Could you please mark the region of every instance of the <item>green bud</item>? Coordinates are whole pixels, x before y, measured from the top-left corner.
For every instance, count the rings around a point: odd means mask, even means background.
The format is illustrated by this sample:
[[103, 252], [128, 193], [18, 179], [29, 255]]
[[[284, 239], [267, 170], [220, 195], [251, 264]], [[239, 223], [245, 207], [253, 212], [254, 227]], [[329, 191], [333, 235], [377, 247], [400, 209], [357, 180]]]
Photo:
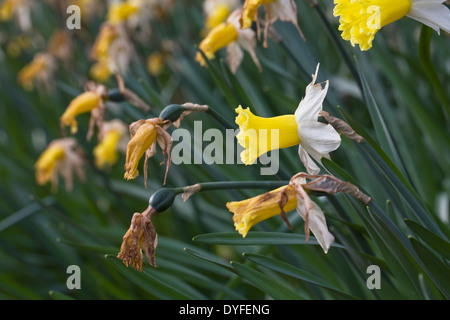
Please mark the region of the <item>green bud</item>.
[[154, 208], [157, 213], [162, 212], [168, 209], [173, 203], [177, 194], [179, 194], [172, 189], [168, 188], [163, 188], [153, 193], [149, 200], [149, 205], [153, 208]]
[[115, 102], [122, 102], [126, 99], [125, 98], [121, 91], [117, 88], [116, 88], [108, 91], [108, 100]]
[[180, 118], [181, 114], [185, 111], [186, 111], [186, 107], [181, 105], [176, 104], [172, 104], [167, 106], [166, 106], [161, 112], [159, 116], [162, 120], [169, 120], [173, 122], [174, 122]]

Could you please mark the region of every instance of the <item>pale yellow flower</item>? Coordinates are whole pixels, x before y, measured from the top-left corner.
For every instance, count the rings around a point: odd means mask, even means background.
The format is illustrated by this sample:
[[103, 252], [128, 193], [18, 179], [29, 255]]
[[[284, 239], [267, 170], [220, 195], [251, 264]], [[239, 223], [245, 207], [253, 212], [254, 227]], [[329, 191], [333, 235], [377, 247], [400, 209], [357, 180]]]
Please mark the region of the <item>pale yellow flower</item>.
[[61, 174], [65, 181], [66, 189], [71, 191], [73, 187], [73, 170], [76, 171], [80, 179], [84, 180], [84, 176], [83, 165], [84, 161], [75, 139], [71, 138], [65, 138], [52, 141], [44, 152], [39, 157], [35, 164], [36, 176], [36, 180], [39, 185], [43, 185], [50, 181], [55, 192], [58, 186], [58, 174]]
[[[228, 61], [231, 71], [235, 73], [243, 58], [243, 49], [249, 53], [259, 70], [261, 70], [261, 66], [256, 55], [256, 36], [254, 31], [250, 29], [242, 30], [239, 24], [240, 10], [235, 10], [228, 18], [226, 21], [213, 28], [201, 42], [199, 45], [199, 49], [205, 54], [206, 58], [210, 60], [215, 58], [215, 54], [219, 50], [226, 47], [228, 54]], [[200, 52], [197, 52], [196, 60], [203, 66], [207, 64]]]
[[19, 84], [27, 90], [32, 90], [35, 84], [44, 88], [49, 89], [52, 85], [52, 80], [53, 74], [55, 67], [55, 63], [54, 59], [50, 54], [46, 53], [39, 53], [34, 56], [33, 60], [19, 71], [17, 78]]
[[104, 169], [109, 168], [117, 162], [120, 152], [126, 152], [126, 144], [128, 140], [126, 133], [127, 133], [127, 127], [121, 120], [116, 119], [106, 122], [104, 122], [102, 126], [101, 131], [99, 142], [94, 149], [93, 152], [95, 159], [95, 165], [100, 169]]
[[[70, 126], [71, 130], [71, 134], [75, 134], [78, 130], [78, 124], [76, 118], [79, 115], [85, 113], [92, 112], [98, 108], [104, 109], [102, 94], [98, 92], [92, 91], [86, 91], [79, 95], [71, 101], [69, 105], [63, 114], [60, 118], [60, 123], [62, 128]], [[93, 117], [98, 116], [94, 113]]]

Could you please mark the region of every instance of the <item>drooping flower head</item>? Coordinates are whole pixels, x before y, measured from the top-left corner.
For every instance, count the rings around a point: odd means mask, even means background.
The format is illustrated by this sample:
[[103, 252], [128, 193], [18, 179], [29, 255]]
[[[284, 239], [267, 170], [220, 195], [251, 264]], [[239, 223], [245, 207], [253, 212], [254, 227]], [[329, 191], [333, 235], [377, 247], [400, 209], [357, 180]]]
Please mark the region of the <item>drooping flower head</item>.
[[66, 190], [72, 190], [73, 184], [73, 171], [75, 170], [82, 181], [84, 177], [83, 165], [84, 161], [80, 150], [74, 138], [64, 138], [52, 141], [38, 159], [35, 164], [36, 176], [36, 180], [39, 185], [43, 185], [50, 181], [55, 192], [58, 186], [58, 173], [65, 179]]
[[53, 73], [55, 69], [56, 65], [54, 57], [48, 53], [42, 52], [35, 55], [32, 61], [20, 70], [18, 74], [17, 79], [21, 86], [27, 90], [31, 90], [34, 88], [35, 84], [39, 87], [46, 89], [50, 89], [52, 86], [53, 80], [52, 82]]
[[168, 162], [166, 168], [166, 176], [164, 180], [164, 185], [166, 180], [167, 174], [171, 163], [170, 152], [173, 143], [170, 135], [165, 130], [168, 123], [159, 118], [151, 118], [153, 119], [141, 120], [132, 123], [129, 128], [131, 138], [127, 145], [126, 158], [126, 162], [124, 167], [125, 171], [124, 178], [128, 180], [136, 178], [139, 173], [137, 168], [141, 157], [145, 154], [144, 169], [145, 186], [147, 186], [147, 165], [148, 159], [152, 157], [156, 152], [156, 141], [162, 149], [164, 156], [168, 155]]
[[[217, 51], [225, 47], [227, 48], [228, 56], [228, 61], [232, 72], [235, 73], [243, 58], [243, 49], [249, 53], [257, 67], [261, 70], [261, 67], [255, 51], [256, 44], [255, 33], [253, 30], [249, 29], [244, 30], [240, 28], [239, 20], [240, 10], [235, 10], [228, 18], [226, 21], [218, 25], [209, 32], [199, 45], [199, 48], [209, 60], [214, 59]], [[197, 52], [196, 60], [203, 66], [207, 64], [200, 52]]]
[[107, 95], [107, 89], [102, 85], [98, 85], [92, 82], [88, 82], [86, 86], [88, 90], [82, 93], [73, 99], [63, 114], [60, 118], [60, 124], [62, 128], [70, 126], [72, 135], [78, 131], [78, 125], [76, 117], [81, 114], [91, 112], [91, 117], [87, 139], [89, 140], [93, 136], [94, 123], [100, 128], [103, 121], [104, 110], [105, 108], [103, 101]]
[[297, 202], [294, 190], [292, 188], [284, 186], [263, 194], [247, 199], [241, 201], [229, 202], [226, 205], [230, 212], [234, 212], [233, 219], [236, 230], [244, 237], [245, 237], [250, 229], [256, 224], [279, 214], [285, 211], [288, 212], [296, 208]]
[[241, 28], [246, 29], [252, 26], [253, 21], [257, 22], [259, 27], [258, 10], [262, 5], [265, 8], [266, 18], [264, 30], [264, 47], [267, 47], [267, 35], [269, 27], [278, 20], [291, 22], [297, 29], [302, 37], [304, 38], [303, 34], [298, 24], [297, 15], [297, 8], [295, 2], [291, 0], [246, 0], [244, 4], [240, 20]]
[[377, 31], [383, 27], [406, 16], [421, 22], [430, 27], [439, 33], [440, 29], [450, 32], [450, 10], [442, 4], [445, 0], [398, 0], [394, 1], [388, 0], [335, 0], [334, 16], [340, 16], [340, 23], [339, 30], [342, 31], [342, 38], [351, 42], [352, 46], [358, 45], [362, 51], [369, 50], [372, 46], [372, 42]]
[[[233, 219], [236, 230], [244, 237], [246, 236], [251, 227], [260, 222], [277, 215], [280, 214], [289, 227], [291, 227], [288, 221], [285, 213], [296, 209], [298, 213], [303, 219], [305, 223], [304, 230], [306, 237], [307, 242], [311, 231], [326, 254], [334, 241], [334, 236], [329, 232], [325, 216], [320, 206], [311, 199], [309, 195], [312, 191], [334, 195], [339, 192], [347, 193], [367, 204], [371, 201], [371, 198], [364, 194], [355, 186], [348, 182], [343, 181], [333, 176], [327, 175], [311, 175], [304, 173], [298, 173], [291, 178], [289, 184], [263, 194], [247, 199], [241, 201], [229, 202], [226, 205], [230, 212], [234, 213]], [[307, 183], [307, 179], [312, 180]]]
[[319, 115], [323, 108], [322, 104], [327, 93], [329, 82], [325, 82], [324, 88], [321, 83], [316, 84], [318, 69], [317, 65], [316, 73], [312, 76], [313, 80], [307, 87], [304, 98], [300, 101], [299, 105], [294, 114], [268, 118], [264, 118], [253, 115], [250, 111], [239, 106], [236, 110], [238, 114], [235, 122], [239, 125], [240, 131], [236, 137], [240, 145], [245, 148], [241, 154], [241, 158], [244, 163], [248, 165], [254, 163], [259, 156], [269, 151], [299, 145], [299, 157], [309, 174], [316, 174], [320, 172], [319, 168], [310, 157], [321, 164], [321, 157], [330, 158], [329, 153], [337, 149], [340, 145], [341, 139], [339, 134], [330, 124], [326, 124], [318, 121]]
[[126, 266], [130, 265], [139, 271], [142, 271], [144, 258], [143, 257], [143, 252], [152, 266], [156, 268], [155, 255], [155, 251], [158, 243], [157, 234], [151, 220], [152, 215], [157, 212], [153, 208], [149, 206], [143, 213], [135, 213], [132, 218], [130, 227], [124, 236], [120, 251], [117, 257], [123, 261]]

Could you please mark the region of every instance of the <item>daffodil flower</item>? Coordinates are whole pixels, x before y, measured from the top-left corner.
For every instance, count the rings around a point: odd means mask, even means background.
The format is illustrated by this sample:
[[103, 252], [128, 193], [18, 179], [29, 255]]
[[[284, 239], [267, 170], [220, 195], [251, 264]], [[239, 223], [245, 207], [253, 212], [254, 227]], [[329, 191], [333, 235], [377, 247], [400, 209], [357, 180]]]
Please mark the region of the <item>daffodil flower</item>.
[[290, 184], [252, 198], [234, 202], [228, 202], [226, 205], [230, 212], [234, 213], [233, 217], [234, 225], [237, 231], [244, 237], [246, 236], [251, 227], [260, 222], [277, 215], [282, 214], [285, 221], [288, 222], [285, 213], [296, 209], [305, 222], [305, 229], [306, 239], [308, 242], [310, 230], [312, 232], [323, 249], [326, 254], [334, 241], [334, 237], [328, 230], [325, 217], [320, 207], [310, 199], [307, 193], [301, 186], [306, 183], [306, 179], [301, 177], [296, 177], [291, 180]]
[[37, 53], [34, 57], [32, 61], [21, 69], [18, 74], [17, 79], [21, 86], [28, 90], [32, 90], [35, 84], [42, 88], [49, 89], [52, 87], [52, 78], [56, 65], [55, 59], [51, 54], [47, 53]]
[[[305, 96], [300, 102], [295, 114], [268, 118], [259, 117], [255, 115], [248, 109], [244, 109], [240, 106], [235, 110], [238, 114], [236, 118], [236, 122], [239, 126], [240, 130], [236, 137], [240, 145], [245, 148], [241, 155], [241, 161], [247, 165], [253, 164], [259, 156], [271, 150], [286, 148], [299, 145], [298, 154], [308, 173], [312, 174], [316, 174], [320, 172], [319, 167], [314, 163], [313, 159], [321, 164], [321, 157], [330, 158], [329, 153], [335, 150], [340, 146], [341, 140], [339, 133], [330, 124], [326, 124], [318, 121], [319, 114], [322, 110], [322, 105], [328, 90], [329, 82], [325, 81], [325, 87], [320, 83], [316, 84], [317, 75], [319, 66], [317, 66], [316, 72], [312, 77], [312, 82], [307, 86]], [[276, 138], [272, 139], [274, 133]]]
[[132, 218], [130, 227], [124, 236], [120, 251], [117, 257], [123, 261], [126, 266], [130, 265], [139, 271], [142, 271], [143, 265], [143, 252], [152, 266], [156, 268], [155, 257], [155, 251], [158, 243], [157, 234], [151, 220], [152, 215], [157, 212], [152, 207], [148, 207], [143, 213], [135, 213]]
[[291, 0], [246, 0], [244, 4], [240, 21], [242, 29], [246, 29], [252, 26], [253, 21], [257, 21], [259, 26], [258, 12], [259, 6], [264, 6], [266, 15], [266, 18], [264, 32], [264, 47], [267, 47], [267, 34], [269, 26], [276, 22], [278, 20], [291, 22], [297, 29], [303, 38], [303, 34], [298, 24], [297, 13], [297, 8], [295, 2]]
[[93, 150], [95, 161], [96, 166], [101, 169], [109, 168], [117, 162], [119, 152], [124, 152], [126, 149], [126, 145], [128, 141], [127, 134], [127, 128], [125, 124], [121, 121], [117, 119], [116, 119], [103, 123], [99, 140], [99, 142]]
[[33, 2], [29, 0], [4, 0], [0, 5], [0, 21], [6, 21], [12, 19], [14, 16], [18, 23], [21, 30], [26, 32], [32, 30], [31, 15]]
[[416, 20], [432, 28], [439, 34], [441, 29], [450, 33], [450, 10], [443, 4], [445, 0], [398, 0], [394, 1], [386, 0], [364, 0], [360, 1], [350, 0], [335, 0], [334, 16], [340, 16], [340, 23], [339, 30], [342, 31], [342, 38], [351, 42], [352, 46], [359, 45], [361, 51], [365, 51], [371, 48], [376, 32], [386, 25], [394, 22], [406, 16]]
[[[201, 42], [199, 48], [209, 60], [214, 59], [216, 52], [222, 48], [227, 47], [228, 57], [228, 61], [232, 72], [235, 73], [242, 61], [243, 57], [243, 49], [249, 53], [257, 67], [261, 70], [261, 67], [255, 51], [256, 44], [255, 33], [253, 30], [249, 29], [244, 30], [240, 28], [239, 20], [240, 14], [240, 10], [235, 10], [228, 18], [226, 21], [213, 28]], [[201, 53], [199, 52], [196, 57], [196, 60], [203, 66], [207, 65]]]
[[156, 152], [156, 141], [162, 149], [164, 156], [168, 155], [168, 162], [166, 168], [166, 173], [164, 183], [165, 184], [168, 171], [171, 163], [170, 152], [173, 143], [170, 135], [165, 130], [168, 123], [170, 126], [170, 123], [159, 118], [152, 118], [154, 119], [140, 120], [132, 123], [129, 127], [131, 138], [127, 145], [126, 158], [126, 162], [124, 167], [125, 171], [124, 178], [128, 180], [136, 178], [139, 173], [137, 169], [140, 159], [145, 153], [144, 170], [145, 187], [147, 184], [147, 167], [148, 159], [152, 157]]
[[108, 9], [108, 13], [107, 20], [110, 24], [114, 25], [119, 24], [125, 21], [131, 16], [137, 12], [138, 12], [139, 8], [128, 1], [123, 1], [125, 2], [117, 2], [111, 3]]
[[101, 25], [99, 33], [90, 52], [90, 59], [97, 62], [97, 63], [92, 66], [90, 72], [91, 76], [97, 81], [103, 82], [108, 79], [108, 75], [117, 74], [124, 74], [127, 72], [129, 64], [133, 51], [133, 47], [122, 24], [113, 24], [106, 22]]
[[[320, 206], [311, 199], [309, 195], [312, 192], [326, 193], [332, 195], [340, 192], [349, 194], [359, 200], [363, 201], [366, 205], [370, 203], [371, 198], [360, 191], [357, 187], [350, 183], [329, 175], [310, 175], [302, 172], [293, 176], [287, 185], [281, 187], [263, 194], [247, 199], [241, 201], [229, 202], [226, 205], [230, 212], [234, 213], [233, 218], [235, 229], [244, 237], [255, 224], [280, 214], [291, 229], [285, 213], [296, 209], [298, 213], [303, 219], [305, 223], [304, 230], [306, 237], [307, 242], [311, 231], [326, 254], [334, 241], [334, 236], [329, 232], [325, 216]], [[307, 183], [307, 179], [312, 180]]]
[[91, 112], [91, 117], [87, 137], [88, 141], [92, 137], [95, 123], [100, 128], [103, 121], [104, 111], [105, 108], [103, 100], [107, 95], [107, 89], [102, 85], [98, 85], [92, 82], [88, 82], [87, 86], [89, 90], [82, 93], [72, 100], [60, 119], [60, 124], [62, 128], [70, 126], [71, 130], [71, 134], [75, 134], [78, 130], [78, 124], [76, 118], [79, 115], [84, 113]]
[[75, 139], [71, 138], [65, 138], [52, 141], [38, 159], [35, 164], [36, 174], [36, 180], [39, 185], [43, 185], [50, 181], [55, 192], [58, 186], [58, 172], [65, 179], [65, 185], [67, 190], [72, 190], [73, 184], [73, 175], [72, 171], [75, 170], [80, 178], [80, 179], [84, 180], [84, 176], [83, 165], [84, 161]]

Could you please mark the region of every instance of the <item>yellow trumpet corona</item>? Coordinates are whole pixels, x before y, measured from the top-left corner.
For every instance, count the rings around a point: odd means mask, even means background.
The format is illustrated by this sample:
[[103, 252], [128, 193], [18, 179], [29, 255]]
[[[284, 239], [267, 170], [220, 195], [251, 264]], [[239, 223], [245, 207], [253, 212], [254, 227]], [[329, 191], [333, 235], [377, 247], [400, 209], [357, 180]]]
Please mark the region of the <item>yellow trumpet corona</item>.
[[[286, 186], [284, 186], [279, 188], [255, 197], [240, 201], [232, 202], [228, 202], [226, 205], [230, 212], [234, 213], [233, 219], [236, 230], [244, 237], [246, 236], [251, 227], [258, 223], [281, 213], [281, 210], [288, 212], [294, 210], [297, 206], [297, 199], [296, 194], [293, 188]], [[288, 197], [284, 205], [280, 205], [282, 200], [283, 194]]]

